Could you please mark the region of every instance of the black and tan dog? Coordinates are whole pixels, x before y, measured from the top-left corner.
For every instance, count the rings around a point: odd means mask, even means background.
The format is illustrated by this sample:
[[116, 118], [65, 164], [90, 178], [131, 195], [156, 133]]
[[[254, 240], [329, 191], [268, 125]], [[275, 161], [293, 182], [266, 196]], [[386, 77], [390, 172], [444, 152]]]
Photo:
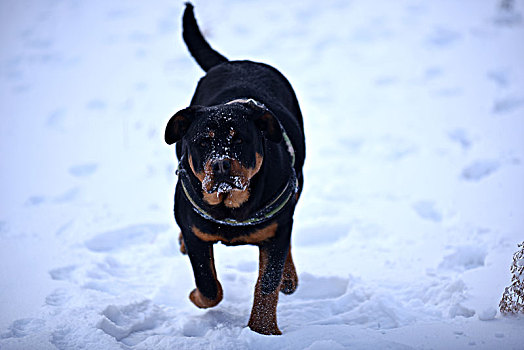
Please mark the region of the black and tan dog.
[[181, 251], [188, 254], [193, 269], [196, 287], [190, 294], [190, 300], [200, 308], [214, 307], [222, 300], [223, 292], [214, 266], [213, 243], [221, 242], [227, 245], [251, 244], [259, 246], [259, 275], [255, 290], [254, 301], [248, 325], [254, 331], [264, 334], [281, 334], [276, 322], [276, 313], [279, 291], [290, 295], [295, 291], [298, 281], [290, 250], [290, 241], [294, 212], [303, 184], [302, 168], [305, 156], [305, 147], [302, 118], [297, 99], [291, 85], [281, 73], [271, 66], [249, 61], [230, 61], [210, 47], [200, 32], [193, 13], [193, 6], [187, 2], [183, 18], [183, 38], [190, 52], [197, 62], [207, 73], [200, 81], [189, 107], [178, 112], [169, 120], [165, 132], [165, 140], [169, 145], [176, 143], [176, 152], [179, 162], [174, 211], [176, 220], [181, 230]]

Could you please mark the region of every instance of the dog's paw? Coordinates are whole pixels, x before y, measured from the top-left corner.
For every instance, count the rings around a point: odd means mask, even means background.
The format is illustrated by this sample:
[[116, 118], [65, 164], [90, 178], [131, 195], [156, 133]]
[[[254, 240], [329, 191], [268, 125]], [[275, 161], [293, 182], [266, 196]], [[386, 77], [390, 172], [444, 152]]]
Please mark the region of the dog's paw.
[[295, 267], [291, 260], [287, 260], [284, 269], [280, 289], [281, 292], [288, 295], [293, 293], [296, 291], [298, 284], [298, 278]]
[[222, 288], [219, 283], [218, 287], [218, 291], [217, 296], [215, 299], [209, 299], [203, 295], [202, 295], [200, 291], [196, 288], [190, 293], [189, 298], [197, 307], [202, 308], [208, 308], [216, 306], [222, 300], [223, 294]]
[[296, 290], [298, 285], [298, 278], [296, 274], [297, 273], [288, 276], [284, 275], [281, 283], [280, 290], [283, 293], [287, 295], [293, 294]]
[[252, 319], [249, 320], [248, 326], [251, 330], [260, 334], [267, 335], [281, 335], [282, 333], [279, 329], [276, 322], [271, 322], [267, 323], [263, 322], [258, 322]]
[[187, 252], [183, 237], [181, 232], [180, 232], [178, 240], [179, 242], [180, 248], [179, 248], [181, 253], [185, 255], [187, 255]]

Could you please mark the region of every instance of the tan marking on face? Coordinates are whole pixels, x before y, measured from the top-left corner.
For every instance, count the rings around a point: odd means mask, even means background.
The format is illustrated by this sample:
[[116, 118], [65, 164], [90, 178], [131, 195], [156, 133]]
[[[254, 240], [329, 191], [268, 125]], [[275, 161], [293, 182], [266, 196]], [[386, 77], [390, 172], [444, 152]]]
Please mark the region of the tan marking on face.
[[199, 173], [196, 172], [191, 155], [189, 157], [189, 164], [192, 171], [202, 184], [202, 188], [203, 200], [208, 204], [214, 206], [224, 202], [224, 205], [229, 208], [238, 208], [248, 200], [250, 196], [249, 185], [253, 176], [257, 174], [260, 170], [263, 162], [263, 156], [257, 152], [255, 156], [256, 158], [255, 167], [251, 168], [246, 168], [237, 159], [229, 159], [231, 162], [231, 176], [236, 177], [242, 189], [233, 188], [230, 192], [222, 193], [215, 192], [209, 193], [215, 184], [214, 183], [214, 174], [212, 170], [212, 160], [208, 160], [204, 165], [204, 171]]
[[258, 333], [268, 335], [280, 335], [282, 334], [277, 325], [277, 310], [279, 287], [273, 292], [269, 294], [263, 294], [261, 288], [261, 281], [263, 274], [267, 267], [268, 263], [268, 258], [267, 253], [264, 249], [260, 249], [259, 258], [259, 275], [255, 289], [253, 305], [248, 325], [250, 329]]
[[247, 168], [243, 166], [239, 161], [235, 159], [231, 160], [231, 174], [236, 177], [239, 181], [243, 189], [234, 189], [230, 192], [228, 194], [224, 201], [224, 205], [229, 208], [239, 208], [243, 204], [249, 199], [250, 195], [249, 187], [250, 181], [254, 175], [260, 171], [262, 165], [263, 159], [262, 155], [256, 152], [256, 160], [254, 168]]
[[202, 172], [196, 172], [193, 162], [192, 156], [190, 154], [188, 159], [189, 165], [193, 173], [199, 180], [199, 181], [203, 182], [204, 178], [205, 178], [205, 174]]
[[263, 162], [263, 158], [261, 154], [257, 153], [256, 154], [256, 158], [255, 167], [253, 168], [245, 168], [245, 175], [249, 180], [256, 174], [260, 171]]
[[234, 129], [230, 129], [230, 136], [233, 137], [235, 136], [236, 132]]
[[222, 202], [225, 194], [215, 192], [213, 193], [207, 192], [212, 188], [213, 184], [213, 174], [211, 170], [211, 161], [206, 162], [204, 168], [204, 172], [196, 172], [191, 154], [188, 159], [189, 163], [191, 169], [194, 174], [202, 184], [202, 188], [203, 200], [210, 205], [216, 205]]
[[210, 130], [208, 134], [208, 135], [210, 138], [214, 138], [215, 136], [215, 134], [213, 130]]

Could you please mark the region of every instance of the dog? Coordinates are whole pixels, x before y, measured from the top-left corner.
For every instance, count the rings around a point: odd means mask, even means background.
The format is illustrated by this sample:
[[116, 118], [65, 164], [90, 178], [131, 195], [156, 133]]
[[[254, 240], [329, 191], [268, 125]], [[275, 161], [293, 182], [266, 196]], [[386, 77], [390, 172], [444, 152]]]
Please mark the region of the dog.
[[174, 201], [174, 216], [181, 231], [179, 239], [181, 251], [189, 256], [193, 270], [196, 287], [189, 295], [190, 300], [199, 308], [215, 307], [222, 299], [223, 291], [215, 269], [212, 244], [219, 242], [228, 245], [249, 244], [259, 246], [259, 274], [254, 293], [254, 300], [248, 325], [251, 330], [266, 335], [282, 334], [277, 325], [277, 307], [279, 291], [289, 295], [297, 289], [298, 280], [290, 249], [293, 215], [303, 187], [303, 167], [305, 156], [305, 142], [302, 116], [296, 96], [288, 80], [276, 69], [266, 64], [249, 61], [230, 61], [211, 47], [202, 35], [195, 18], [193, 5], [187, 2], [183, 17], [183, 38], [191, 54], [206, 74], [199, 82], [189, 106], [177, 112], [169, 119], [165, 131], [165, 142], [170, 145], [176, 144], [176, 154], [179, 162]]

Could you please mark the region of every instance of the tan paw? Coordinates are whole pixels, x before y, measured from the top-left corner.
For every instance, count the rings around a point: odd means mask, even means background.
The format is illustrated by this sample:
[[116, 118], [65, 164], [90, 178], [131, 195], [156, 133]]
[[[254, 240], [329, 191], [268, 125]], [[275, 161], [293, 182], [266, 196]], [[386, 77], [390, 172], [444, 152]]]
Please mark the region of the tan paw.
[[282, 333], [279, 329], [276, 322], [271, 322], [267, 323], [254, 321], [255, 320], [250, 319], [248, 326], [251, 330], [260, 334], [267, 335], [281, 335]]
[[209, 299], [203, 295], [202, 295], [200, 291], [196, 288], [190, 293], [189, 298], [197, 307], [202, 308], [209, 308], [217, 305], [222, 300], [223, 294], [221, 286], [219, 284], [218, 288], [219, 287], [217, 298], [213, 300]]
[[284, 274], [281, 284], [280, 289], [281, 292], [288, 295], [292, 294], [296, 291], [298, 284], [298, 278], [296, 274], [296, 273], [288, 275]]

